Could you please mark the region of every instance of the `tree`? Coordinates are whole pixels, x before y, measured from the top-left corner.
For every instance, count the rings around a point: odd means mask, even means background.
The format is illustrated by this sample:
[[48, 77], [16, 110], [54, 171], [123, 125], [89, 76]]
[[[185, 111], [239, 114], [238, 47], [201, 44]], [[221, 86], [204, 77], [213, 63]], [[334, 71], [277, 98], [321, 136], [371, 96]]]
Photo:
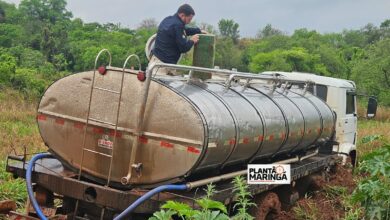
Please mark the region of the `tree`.
[[67, 3], [66, 0], [45, 0], [45, 2], [50, 10], [48, 11], [49, 21], [53, 24], [54, 24], [60, 21], [63, 22], [64, 20], [68, 20], [69, 21], [72, 17], [72, 13], [67, 10], [66, 7]]
[[22, 0], [19, 5], [19, 9], [26, 17], [29, 22], [33, 21], [50, 22], [52, 25], [59, 21], [68, 20], [70, 21], [70, 17], [71, 19], [73, 14], [66, 9], [66, 4], [67, 4], [65, 0]]
[[280, 71], [292, 71], [292, 66], [289, 64], [287, 62], [283, 57], [282, 52], [281, 50], [275, 50], [275, 51], [267, 53], [258, 53], [256, 56], [252, 57], [251, 61], [249, 65], [249, 69], [251, 72], [255, 72], [257, 73], [265, 71], [271, 71], [275, 70]]
[[51, 32], [50, 27], [45, 27], [43, 30], [42, 35], [41, 46], [41, 51], [45, 54], [48, 61], [51, 62], [54, 60], [52, 59], [56, 51], [55, 44], [55, 38], [53, 37], [53, 33]]
[[11, 77], [15, 74], [16, 68], [16, 61], [14, 57], [7, 53], [5, 53], [2, 51], [0, 51], [0, 73], [1, 71], [0, 78], [0, 84], [5, 85], [9, 85], [11, 82]]
[[4, 23], [0, 23], [0, 47], [4, 47], [8, 48], [22, 43], [23, 34], [23, 30], [20, 26], [11, 24]]
[[257, 33], [256, 38], [261, 38], [259, 39], [266, 38], [273, 36], [281, 35], [285, 34], [280, 30], [275, 28], [273, 28], [271, 24], [267, 24], [264, 28]]
[[321, 34], [314, 30], [309, 30], [305, 28], [295, 30], [293, 35], [291, 37], [292, 43], [291, 41], [292, 46], [297, 47], [301, 47], [311, 52], [314, 51], [323, 43], [322, 40]]
[[350, 70], [349, 72], [348, 66], [346, 62], [343, 58], [342, 53], [338, 50], [336, 48], [330, 47], [327, 45], [323, 44], [319, 46], [319, 47], [315, 52], [318, 56], [319, 57], [318, 62], [319, 64], [323, 65], [324, 69], [318, 69], [317, 68], [316, 73], [324, 75], [338, 78], [342, 78], [349, 79], [350, 75]]
[[0, 4], [0, 23], [4, 22], [5, 20], [5, 12], [3, 8], [2, 8]]
[[[42, 80], [49, 84], [54, 79], [63, 76], [64, 72], [76, 72], [93, 68], [94, 60], [98, 52], [103, 48], [108, 48], [113, 55], [113, 66], [122, 66], [125, 58], [131, 54], [137, 54], [140, 58], [144, 69], [148, 62], [144, 54], [144, 47], [148, 38], [156, 32], [157, 24], [155, 19], [149, 18], [142, 21], [137, 29], [133, 30], [121, 27], [120, 23], [85, 23], [80, 19], [71, 19], [72, 15], [66, 8], [66, 0], [21, 0], [19, 8], [0, 0], [0, 78], [1, 83], [10, 82], [13, 87], [19, 89], [29, 89], [43, 84], [35, 82], [31, 78]], [[231, 19], [221, 19], [216, 28], [206, 23], [198, 24], [200, 28], [217, 35], [217, 28], [220, 34], [216, 42], [216, 51], [215, 64], [226, 69], [236, 68], [242, 71], [258, 72], [272, 70], [313, 72], [317, 74], [354, 80], [359, 88], [379, 97], [381, 104], [390, 104], [389, 84], [390, 70], [389, 64], [390, 50], [390, 19], [383, 21], [378, 28], [371, 24], [356, 30], [345, 30], [340, 33], [321, 34], [313, 30], [303, 29], [298, 29], [290, 36], [268, 24], [260, 30], [256, 38], [244, 39], [239, 37], [239, 25]], [[107, 62], [107, 57], [102, 57], [99, 65]]]
[[362, 48], [366, 46], [366, 42], [365, 37], [360, 30], [344, 30], [342, 34], [345, 42], [348, 46], [357, 47], [358, 47]]
[[366, 58], [358, 61], [356, 63], [352, 70], [352, 78], [357, 84], [358, 89], [364, 91], [368, 94], [376, 95], [381, 103], [390, 106], [390, 39], [384, 39], [370, 46], [366, 52]]
[[320, 60], [320, 56], [317, 54], [311, 54], [304, 48], [297, 47], [287, 50], [275, 50], [271, 52], [265, 53], [259, 53], [253, 57], [249, 65], [249, 69], [253, 72], [272, 71], [270, 70], [281, 71], [287, 71], [310, 72], [317, 73], [323, 75], [327, 73], [327, 70], [325, 66]]
[[370, 23], [369, 23], [361, 29], [362, 32], [365, 36], [366, 40], [366, 44], [371, 44], [376, 42], [377, 41], [381, 39], [381, 34], [379, 29], [374, 25]]
[[10, 4], [2, 1], [0, 0], [0, 23], [7, 23], [16, 24], [20, 19], [20, 17], [22, 17], [19, 13], [17, 8], [16, 8], [14, 4]]
[[138, 27], [138, 29], [149, 29], [156, 30], [158, 26], [158, 24], [155, 18], [147, 18], [143, 20], [142, 20]]
[[235, 68], [239, 70], [247, 69], [243, 66], [242, 57], [242, 51], [239, 50], [238, 46], [234, 44], [233, 40], [229, 38], [228, 38], [217, 39], [216, 44], [215, 65], [220, 67], [221, 68], [226, 69], [230, 69]]
[[[65, 27], [67, 27], [71, 23], [70, 19], [72, 15], [66, 8], [66, 0], [22, 0], [19, 6], [19, 12], [23, 15], [21, 23], [26, 33], [25, 34], [29, 36], [28, 41], [29, 46], [35, 49], [40, 50], [42, 45], [42, 39], [48, 36], [43, 35], [49, 33], [43, 29], [48, 29], [50, 33], [54, 36], [64, 39], [66, 36], [67, 30], [63, 31]], [[64, 41], [61, 40], [59, 45], [63, 46]]]
[[389, 38], [390, 36], [390, 19], [389, 19], [385, 20], [385, 21], [381, 23], [380, 28], [381, 34], [383, 39], [384, 38]]
[[240, 36], [239, 33], [239, 24], [235, 22], [231, 19], [221, 19], [218, 24], [219, 30], [222, 37], [223, 37], [231, 38], [235, 44], [236, 43], [237, 43]]
[[46, 59], [44, 55], [39, 51], [28, 48], [18, 45], [18, 46], [7, 49], [7, 52], [15, 58], [16, 62], [18, 68], [28, 68], [37, 69], [40, 67], [45, 65]]
[[387, 29], [389, 29], [390, 27], [390, 19], [386, 19], [388, 20], [383, 21], [380, 26], [380, 28]]
[[204, 30], [211, 34], [217, 35], [217, 31], [213, 25], [206, 23], [204, 23], [204, 22], [200, 24], [199, 27], [202, 30]]
[[108, 22], [110, 23], [103, 24], [103, 28], [107, 31], [111, 32], [115, 31], [119, 31], [121, 28], [121, 24], [119, 23], [116, 24], [112, 23]]
[[100, 24], [96, 22], [91, 22], [93, 23], [85, 23], [83, 26], [83, 31], [87, 33], [90, 32], [100, 31], [105, 30], [103, 26], [103, 25]]

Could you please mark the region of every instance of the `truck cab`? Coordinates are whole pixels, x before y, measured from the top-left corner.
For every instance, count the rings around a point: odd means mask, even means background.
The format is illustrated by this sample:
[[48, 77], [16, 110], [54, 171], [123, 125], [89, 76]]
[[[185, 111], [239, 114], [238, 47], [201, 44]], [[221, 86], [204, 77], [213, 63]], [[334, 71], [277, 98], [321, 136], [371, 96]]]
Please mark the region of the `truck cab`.
[[[308, 86], [307, 90], [321, 99], [329, 105], [336, 114], [336, 132], [334, 141], [333, 151], [343, 157], [343, 163], [347, 162], [347, 157], [351, 157], [351, 163], [355, 165], [356, 157], [357, 125], [357, 114], [356, 91], [356, 84], [352, 81], [348, 80], [316, 75], [311, 73], [289, 72], [277, 72], [273, 71], [271, 72], [266, 72], [260, 73], [266, 75], [275, 75], [275, 74], [284, 79], [308, 81], [313, 83]], [[298, 86], [304, 86], [303, 84]]]

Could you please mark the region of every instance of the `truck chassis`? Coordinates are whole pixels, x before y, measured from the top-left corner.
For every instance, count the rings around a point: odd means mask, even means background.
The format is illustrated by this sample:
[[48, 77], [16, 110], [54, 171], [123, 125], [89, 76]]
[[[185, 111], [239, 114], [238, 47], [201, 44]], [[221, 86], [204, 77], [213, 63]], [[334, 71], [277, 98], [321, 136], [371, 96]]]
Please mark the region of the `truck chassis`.
[[[62, 199], [62, 207], [54, 207], [54, 203], [45, 199], [46, 203], [43, 207], [52, 206], [47, 209], [56, 211], [49, 211], [49, 216], [58, 219], [58, 215], [70, 219], [75, 215], [74, 209], [76, 201], [79, 200], [80, 204], [76, 215], [88, 219], [98, 219], [102, 209], [105, 209], [104, 215], [104, 219], [111, 219], [117, 214], [123, 211], [131, 204], [150, 190], [137, 188], [129, 190], [120, 190], [98, 184], [85, 179], [78, 180], [78, 174], [67, 169], [56, 158], [48, 158], [37, 161], [32, 177], [36, 193], [42, 194], [46, 197]], [[156, 195], [139, 206], [134, 211], [132, 219], [136, 218], [136, 216], [149, 215], [159, 210], [161, 205], [170, 200], [182, 202], [189, 205], [193, 208], [197, 208], [195, 200], [206, 195], [202, 187], [198, 187], [186, 192], [163, 192]], [[291, 164], [291, 177], [292, 183], [288, 186], [292, 189], [296, 187], [299, 181], [313, 174], [329, 171], [337, 162], [337, 156], [330, 154], [319, 154], [317, 155]], [[231, 180], [226, 180], [214, 183], [216, 187], [216, 192], [212, 199], [219, 201], [227, 205], [232, 204], [235, 200]], [[19, 157], [9, 156], [7, 159], [6, 170], [18, 178], [25, 178], [27, 163], [24, 157]], [[254, 198], [257, 196], [268, 191], [277, 191], [278, 185], [249, 185], [249, 189]], [[284, 191], [279, 197], [288, 196], [292, 193], [292, 190], [287, 190], [291, 192]], [[18, 213], [10, 213], [15, 216]]]

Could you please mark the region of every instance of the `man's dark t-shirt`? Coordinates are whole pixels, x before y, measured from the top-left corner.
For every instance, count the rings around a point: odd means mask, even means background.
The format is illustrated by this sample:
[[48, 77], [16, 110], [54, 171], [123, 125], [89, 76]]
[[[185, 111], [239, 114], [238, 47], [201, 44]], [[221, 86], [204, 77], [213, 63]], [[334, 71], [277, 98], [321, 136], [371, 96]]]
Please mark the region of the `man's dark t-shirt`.
[[179, 18], [178, 14], [174, 14], [176, 15], [166, 17], [159, 25], [156, 39], [155, 43], [155, 47], [152, 52], [155, 56], [163, 62], [166, 63], [176, 64], [179, 59], [181, 54], [189, 51], [192, 47], [194, 43], [192, 40], [187, 40], [186, 35], [193, 35], [201, 33], [201, 30], [198, 28], [190, 28], [186, 27], [183, 21]]

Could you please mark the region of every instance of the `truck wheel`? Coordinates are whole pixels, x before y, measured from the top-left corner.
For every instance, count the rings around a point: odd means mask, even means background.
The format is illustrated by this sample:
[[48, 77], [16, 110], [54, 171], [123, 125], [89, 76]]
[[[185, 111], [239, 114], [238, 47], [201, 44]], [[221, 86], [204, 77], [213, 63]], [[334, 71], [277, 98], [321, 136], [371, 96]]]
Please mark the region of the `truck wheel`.
[[281, 203], [277, 194], [272, 192], [267, 192], [254, 197], [254, 201], [257, 207], [255, 207], [250, 211], [252, 215], [253, 216], [254, 216], [256, 220], [263, 220], [274, 219], [281, 211]]
[[357, 154], [355, 150], [354, 150], [350, 152], [349, 155], [350, 157], [349, 158], [353, 168], [355, 168], [357, 166], [357, 162], [356, 157], [357, 159]]

